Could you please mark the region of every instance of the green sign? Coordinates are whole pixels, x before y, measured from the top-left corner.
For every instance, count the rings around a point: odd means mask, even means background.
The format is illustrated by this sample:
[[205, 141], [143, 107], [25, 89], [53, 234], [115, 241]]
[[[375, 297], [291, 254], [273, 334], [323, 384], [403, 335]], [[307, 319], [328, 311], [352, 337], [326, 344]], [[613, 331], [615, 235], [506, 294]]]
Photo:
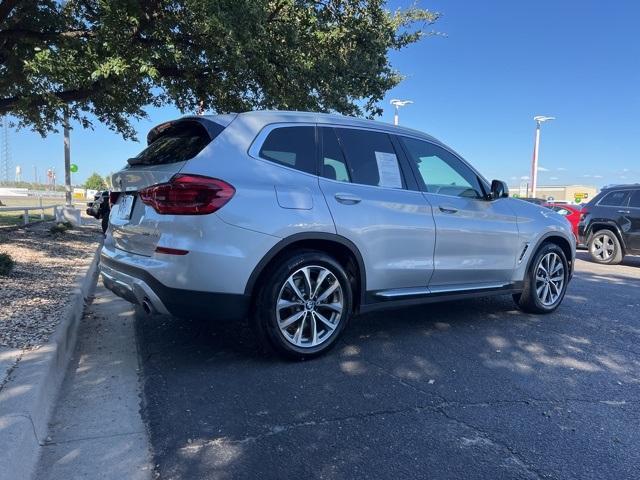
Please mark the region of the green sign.
[[71, 164], [70, 166], [70, 170], [72, 173], [76, 173], [78, 170], [78, 166], [75, 164]]

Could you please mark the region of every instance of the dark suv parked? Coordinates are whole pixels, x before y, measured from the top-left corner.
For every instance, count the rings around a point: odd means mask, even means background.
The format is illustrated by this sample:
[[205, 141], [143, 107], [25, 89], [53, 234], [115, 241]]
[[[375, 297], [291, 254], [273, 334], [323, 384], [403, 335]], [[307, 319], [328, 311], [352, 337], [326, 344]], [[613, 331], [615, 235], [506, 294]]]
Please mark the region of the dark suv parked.
[[596, 262], [604, 264], [619, 264], [626, 254], [640, 255], [640, 183], [631, 185], [621, 185], [606, 187], [583, 208], [578, 228], [578, 242], [587, 245], [591, 258]]

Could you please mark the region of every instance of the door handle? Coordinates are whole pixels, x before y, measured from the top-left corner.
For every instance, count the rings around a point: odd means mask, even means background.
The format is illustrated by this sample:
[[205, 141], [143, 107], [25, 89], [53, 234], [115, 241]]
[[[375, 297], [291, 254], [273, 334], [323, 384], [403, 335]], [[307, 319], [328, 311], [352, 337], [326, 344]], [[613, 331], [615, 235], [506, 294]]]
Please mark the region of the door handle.
[[626, 214], [630, 214], [630, 211], [628, 210], [618, 210], [617, 213]]
[[444, 213], [451, 214], [457, 213], [458, 210], [456, 208], [449, 206], [444, 206], [440, 205], [439, 208], [440, 211]]
[[361, 202], [361, 198], [358, 197], [354, 195], [343, 193], [338, 193], [333, 197], [340, 203], [347, 205], [353, 205], [358, 203]]

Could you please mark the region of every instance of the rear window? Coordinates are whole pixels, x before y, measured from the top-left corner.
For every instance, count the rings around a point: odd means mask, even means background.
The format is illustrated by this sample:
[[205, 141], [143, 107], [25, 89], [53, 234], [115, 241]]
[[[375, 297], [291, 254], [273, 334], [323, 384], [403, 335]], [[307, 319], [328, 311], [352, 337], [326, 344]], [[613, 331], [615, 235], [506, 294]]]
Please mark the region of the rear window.
[[629, 204], [629, 207], [638, 208], [640, 208], [640, 190], [634, 190], [632, 194]]
[[565, 208], [556, 206], [555, 206], [550, 207], [550, 208], [561, 215], [567, 216], [571, 214], [571, 211]]
[[598, 204], [600, 206], [626, 206], [627, 200], [629, 195], [629, 191], [612, 191], [605, 195], [602, 199]]
[[129, 165], [156, 165], [173, 163], [186, 161], [194, 157], [204, 149], [223, 129], [210, 129], [214, 136], [199, 122], [189, 121], [183, 121], [167, 125], [143, 151], [135, 157], [128, 160]]
[[282, 127], [276, 128], [269, 133], [261, 147], [259, 152], [259, 156], [264, 159], [308, 173], [316, 174], [316, 157], [315, 128], [311, 126], [297, 126], [295, 127]]

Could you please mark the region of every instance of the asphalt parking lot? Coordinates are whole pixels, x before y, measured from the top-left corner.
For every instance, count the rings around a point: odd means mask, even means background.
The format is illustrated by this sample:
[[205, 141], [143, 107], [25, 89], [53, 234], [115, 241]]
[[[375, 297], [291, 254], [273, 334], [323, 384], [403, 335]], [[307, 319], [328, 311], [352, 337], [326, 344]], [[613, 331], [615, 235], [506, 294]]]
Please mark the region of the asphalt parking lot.
[[157, 477], [165, 479], [401, 478], [528, 479], [638, 479], [640, 472], [640, 258], [628, 257], [621, 266], [601, 266], [585, 261], [585, 253], [579, 252], [575, 276], [563, 305], [552, 316], [531, 316], [516, 310], [510, 296], [435, 305], [363, 316], [352, 322], [338, 346], [330, 354], [312, 361], [294, 363], [263, 355], [246, 326], [205, 324], [166, 317], [136, 316], [136, 332], [143, 387], [143, 419], [147, 423]]

